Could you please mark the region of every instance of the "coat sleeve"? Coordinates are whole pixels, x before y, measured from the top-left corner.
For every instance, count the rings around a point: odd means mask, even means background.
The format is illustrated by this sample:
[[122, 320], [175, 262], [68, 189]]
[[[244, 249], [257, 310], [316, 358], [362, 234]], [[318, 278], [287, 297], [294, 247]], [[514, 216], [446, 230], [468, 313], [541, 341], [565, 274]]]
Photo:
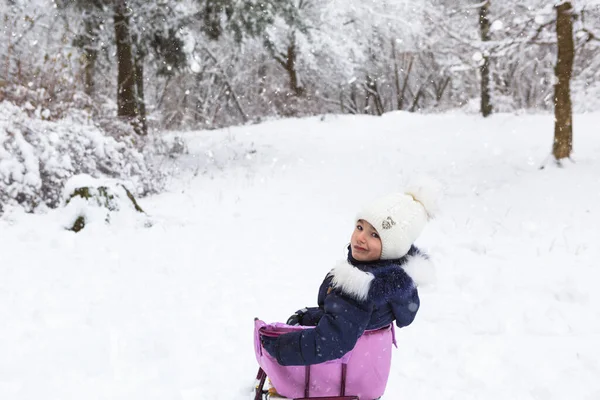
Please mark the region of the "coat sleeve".
[[301, 317], [300, 325], [305, 326], [316, 326], [324, 314], [324, 310], [319, 307], [308, 307]]
[[321, 285], [319, 290], [318, 297], [317, 301], [318, 307], [306, 307], [301, 319], [300, 325], [307, 326], [316, 326], [324, 314], [324, 302], [327, 295], [328, 290], [331, 283], [331, 278], [328, 276], [326, 276]]
[[359, 302], [336, 291], [332, 291], [324, 300], [324, 312], [315, 328], [280, 335], [276, 342], [274, 355], [280, 365], [312, 365], [339, 358], [354, 348], [355, 344], [366, 328], [370, 319], [373, 307], [371, 301]]
[[417, 288], [413, 286], [411, 289], [404, 291], [400, 291], [398, 295], [393, 297], [390, 301], [397, 326], [401, 328], [410, 325], [413, 321], [420, 306], [420, 301]]

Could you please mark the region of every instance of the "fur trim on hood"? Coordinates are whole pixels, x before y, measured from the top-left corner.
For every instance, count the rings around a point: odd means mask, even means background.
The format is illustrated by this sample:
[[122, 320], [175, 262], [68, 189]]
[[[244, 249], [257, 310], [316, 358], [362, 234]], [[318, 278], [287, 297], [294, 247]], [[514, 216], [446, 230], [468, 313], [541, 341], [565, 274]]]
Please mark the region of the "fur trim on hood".
[[360, 301], [365, 301], [368, 297], [371, 283], [375, 277], [372, 273], [363, 271], [355, 267], [346, 261], [342, 261], [328, 274], [332, 277], [332, 286], [335, 288], [340, 290], [347, 295]]
[[348, 296], [360, 301], [364, 301], [373, 296], [386, 299], [399, 290], [412, 290], [414, 287], [424, 285], [431, 282], [433, 277], [433, 264], [426, 255], [416, 254], [411, 256], [407, 256], [403, 263], [372, 268], [372, 272], [364, 271], [352, 265], [346, 261], [340, 262], [329, 274], [332, 278], [332, 286]]

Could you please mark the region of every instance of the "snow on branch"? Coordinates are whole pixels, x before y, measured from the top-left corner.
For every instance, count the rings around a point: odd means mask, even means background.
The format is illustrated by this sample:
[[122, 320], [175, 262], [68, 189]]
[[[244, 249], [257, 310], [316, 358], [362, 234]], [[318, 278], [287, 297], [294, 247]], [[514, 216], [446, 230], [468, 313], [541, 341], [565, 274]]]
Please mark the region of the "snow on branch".
[[584, 37], [585, 35], [584, 43], [588, 43], [593, 41], [600, 42], [600, 37], [599, 37], [594, 33], [588, 29], [586, 28], [581, 28], [576, 34], [577, 37]]
[[480, 3], [475, 4], [466, 6], [465, 5], [464, 9], [478, 9], [485, 6], [486, 5], [491, 1], [489, 0], [485, 0]]

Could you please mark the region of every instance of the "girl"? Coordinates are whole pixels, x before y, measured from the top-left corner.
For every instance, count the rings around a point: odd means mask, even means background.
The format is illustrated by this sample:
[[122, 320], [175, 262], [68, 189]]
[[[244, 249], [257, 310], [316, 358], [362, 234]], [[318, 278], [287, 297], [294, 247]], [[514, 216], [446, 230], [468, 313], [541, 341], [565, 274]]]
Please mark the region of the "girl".
[[287, 324], [294, 325], [315, 326], [315, 328], [283, 334], [276, 338], [262, 336], [264, 348], [282, 365], [312, 365], [339, 358], [354, 348], [357, 341], [364, 331], [384, 327], [395, 321], [399, 328], [412, 324], [420, 305], [415, 276], [422, 276], [425, 269], [430, 269], [428, 257], [412, 245], [435, 210], [436, 198], [434, 188], [421, 185], [403, 193], [390, 195], [373, 202], [358, 213], [348, 252], [347, 260], [341, 263], [328, 273], [320, 288], [318, 296], [318, 307], [306, 308], [298, 311], [288, 319]]

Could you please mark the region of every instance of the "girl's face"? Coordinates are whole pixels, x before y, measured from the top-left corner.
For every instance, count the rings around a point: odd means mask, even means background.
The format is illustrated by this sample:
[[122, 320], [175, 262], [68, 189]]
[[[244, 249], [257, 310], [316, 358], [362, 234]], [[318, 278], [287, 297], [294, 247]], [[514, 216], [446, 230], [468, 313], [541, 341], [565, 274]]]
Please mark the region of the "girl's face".
[[351, 242], [352, 256], [359, 261], [374, 261], [380, 259], [382, 248], [381, 240], [377, 231], [370, 223], [361, 219], [357, 221], [355, 229], [351, 237]]

